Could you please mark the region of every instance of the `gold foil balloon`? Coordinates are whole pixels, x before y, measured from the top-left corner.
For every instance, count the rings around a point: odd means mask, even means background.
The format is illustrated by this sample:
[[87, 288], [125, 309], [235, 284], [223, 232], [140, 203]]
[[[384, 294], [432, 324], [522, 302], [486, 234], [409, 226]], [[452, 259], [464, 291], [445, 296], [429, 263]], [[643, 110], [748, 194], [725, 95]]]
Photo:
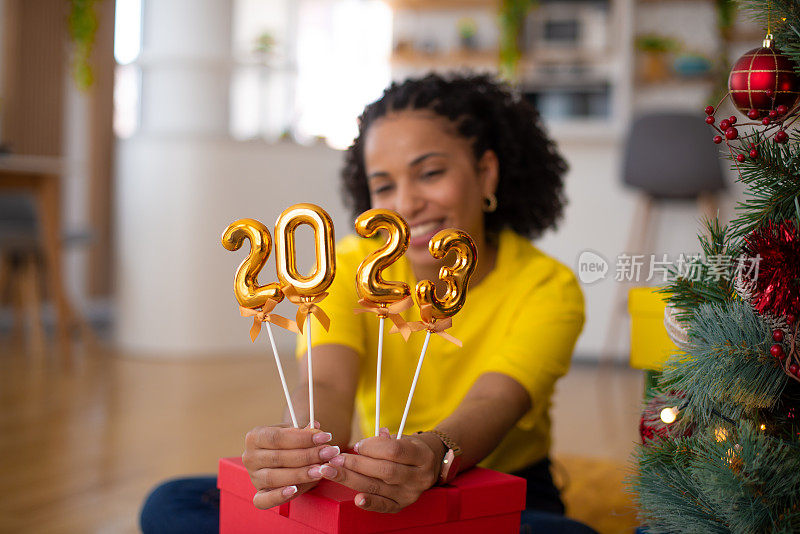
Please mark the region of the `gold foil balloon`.
[[[308, 203], [301, 203], [288, 208], [278, 217], [275, 229], [277, 275], [282, 284], [292, 286], [301, 297], [311, 297], [321, 294], [330, 286], [335, 276], [334, 231], [331, 218], [321, 207]], [[310, 224], [314, 233], [316, 260], [314, 271], [308, 277], [298, 273], [296, 262], [295, 229], [302, 224]]]
[[434, 258], [442, 259], [453, 249], [457, 255], [453, 266], [443, 266], [440, 270], [439, 279], [446, 283], [446, 289], [444, 295], [441, 299], [436, 295], [434, 282], [429, 280], [420, 281], [416, 286], [416, 294], [419, 307], [429, 304], [432, 308], [432, 316], [437, 319], [444, 319], [457, 313], [464, 306], [468, 284], [477, 264], [477, 250], [473, 241], [466, 232], [456, 229], [446, 229], [440, 231], [432, 237], [429, 243], [429, 251]]
[[409, 245], [409, 228], [405, 220], [396, 213], [385, 209], [371, 209], [358, 216], [355, 222], [355, 230], [361, 236], [367, 238], [374, 236], [380, 230], [385, 230], [388, 238], [382, 247], [369, 254], [361, 263], [356, 274], [356, 287], [360, 298], [372, 302], [380, 304], [390, 304], [401, 300], [410, 295], [410, 289], [407, 283], [397, 281], [387, 282], [382, 277], [382, 271], [401, 257], [406, 251]]
[[257, 280], [257, 276], [265, 264], [271, 251], [272, 240], [268, 229], [260, 222], [254, 219], [245, 218], [237, 221], [228, 226], [221, 236], [222, 246], [231, 251], [237, 250], [242, 246], [244, 239], [248, 239], [251, 247], [249, 255], [240, 265], [234, 277], [234, 293], [239, 304], [246, 308], [257, 308], [263, 306], [269, 298], [278, 302], [282, 300], [284, 296], [277, 282], [259, 286]]

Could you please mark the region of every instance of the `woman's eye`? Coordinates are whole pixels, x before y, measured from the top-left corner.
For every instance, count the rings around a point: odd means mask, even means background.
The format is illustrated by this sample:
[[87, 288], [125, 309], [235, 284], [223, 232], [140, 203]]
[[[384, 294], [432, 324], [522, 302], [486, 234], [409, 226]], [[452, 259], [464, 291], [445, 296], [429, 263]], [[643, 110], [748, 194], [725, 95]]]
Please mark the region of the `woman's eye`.
[[437, 169], [435, 170], [427, 171], [422, 174], [422, 178], [425, 179], [430, 179], [435, 177], [444, 173], [444, 169]]
[[373, 193], [374, 195], [378, 195], [386, 193], [390, 191], [393, 187], [391, 184], [385, 184], [387, 185], [382, 185], [378, 187], [373, 188]]

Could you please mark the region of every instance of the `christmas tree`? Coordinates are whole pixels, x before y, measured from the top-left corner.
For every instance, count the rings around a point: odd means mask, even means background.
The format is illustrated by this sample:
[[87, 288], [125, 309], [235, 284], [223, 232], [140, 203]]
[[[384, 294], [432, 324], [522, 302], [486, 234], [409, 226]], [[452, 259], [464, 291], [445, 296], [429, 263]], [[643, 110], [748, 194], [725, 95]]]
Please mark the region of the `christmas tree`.
[[800, 3], [796, 0], [743, 1], [740, 6], [768, 29], [764, 46], [747, 52], [731, 69], [728, 98], [741, 113], [718, 121], [719, 106], [706, 108], [706, 121], [714, 130], [708, 139], [720, 145], [746, 187], [745, 198], [737, 207], [737, 215], [728, 226], [709, 220], [700, 241], [703, 254], [675, 273], [677, 279], [663, 288], [668, 304], [664, 325], [681, 350], [669, 357], [643, 412], [641, 427], [642, 442], [634, 456], [636, 467], [629, 483], [640, 510], [640, 519], [650, 533], [727, 533], [800, 532], [800, 254], [800, 136], [791, 127], [800, 115]]

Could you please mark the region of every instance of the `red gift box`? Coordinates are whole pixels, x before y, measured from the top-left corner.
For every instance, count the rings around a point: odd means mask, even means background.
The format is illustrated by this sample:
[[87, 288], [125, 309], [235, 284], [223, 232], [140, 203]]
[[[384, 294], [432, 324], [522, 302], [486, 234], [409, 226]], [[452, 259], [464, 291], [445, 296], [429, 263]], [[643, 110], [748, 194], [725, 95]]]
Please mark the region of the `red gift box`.
[[360, 534], [402, 532], [433, 534], [449, 533], [472, 534], [491, 532], [497, 534], [519, 532], [520, 514], [525, 505], [526, 481], [518, 477], [482, 468], [473, 468], [459, 475], [450, 485], [432, 488], [423, 493], [417, 501], [396, 514], [387, 514], [362, 510], [354, 504], [355, 491], [329, 480], [321, 480], [315, 488], [283, 505], [266, 510], [255, 509], [252, 500], [256, 492], [240, 458], [221, 458], [219, 464], [218, 486], [221, 491], [220, 534], [260, 533], [310, 534], [315, 533], [344, 534]]

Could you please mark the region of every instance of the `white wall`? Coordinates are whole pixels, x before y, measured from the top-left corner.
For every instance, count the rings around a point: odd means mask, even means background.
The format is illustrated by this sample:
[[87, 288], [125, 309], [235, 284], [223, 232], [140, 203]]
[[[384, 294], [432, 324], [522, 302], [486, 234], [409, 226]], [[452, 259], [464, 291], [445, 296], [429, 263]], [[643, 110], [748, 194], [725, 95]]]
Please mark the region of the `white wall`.
[[[232, 288], [233, 273], [247, 254], [247, 243], [236, 253], [227, 251], [220, 243], [220, 235], [231, 222], [246, 217], [258, 219], [271, 229], [282, 210], [297, 202], [311, 202], [325, 207], [335, 222], [337, 236], [344, 235], [351, 226], [351, 218], [338, 199], [338, 175], [342, 154], [324, 146], [303, 147], [292, 143], [262, 144], [174, 138], [136, 137], [119, 143], [117, 158], [118, 297], [116, 309], [117, 339], [126, 352], [153, 356], [213, 354], [253, 350], [248, 334], [250, 323], [239, 316]], [[274, 258], [270, 257], [260, 279], [261, 283], [275, 281]], [[300, 266], [311, 260], [309, 247], [298, 247]], [[293, 335], [277, 334], [283, 345], [293, 344]], [[292, 314], [291, 304], [283, 303], [277, 310]]]

